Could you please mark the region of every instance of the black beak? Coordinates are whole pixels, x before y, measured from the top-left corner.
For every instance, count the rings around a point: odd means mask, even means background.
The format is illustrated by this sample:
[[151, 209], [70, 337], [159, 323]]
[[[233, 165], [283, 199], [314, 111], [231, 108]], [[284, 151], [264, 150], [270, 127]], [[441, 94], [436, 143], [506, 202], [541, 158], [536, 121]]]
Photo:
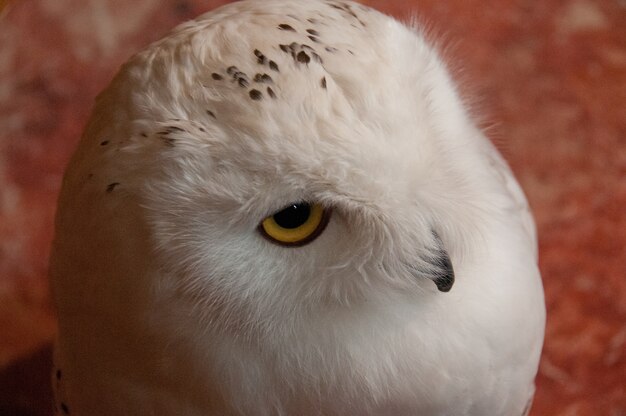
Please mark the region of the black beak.
[[439, 244], [440, 249], [437, 257], [433, 259], [433, 264], [437, 267], [438, 271], [433, 279], [439, 291], [444, 292], [449, 292], [454, 284], [455, 280], [455, 276], [452, 264], [448, 255], [438, 234], [434, 231], [432, 232]]

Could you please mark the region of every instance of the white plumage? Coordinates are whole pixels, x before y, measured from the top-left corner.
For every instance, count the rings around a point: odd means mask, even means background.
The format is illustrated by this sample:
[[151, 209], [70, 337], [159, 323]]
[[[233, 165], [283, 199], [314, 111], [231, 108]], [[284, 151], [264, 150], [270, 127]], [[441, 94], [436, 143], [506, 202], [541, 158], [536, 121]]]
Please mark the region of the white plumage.
[[[85, 416], [316, 415], [521, 416], [532, 398], [545, 320], [533, 222], [524, 197], [504, 161], [468, 116], [440, 59], [417, 31], [359, 4], [339, 1], [270, 0], [236, 2], [188, 22], [129, 61], [99, 99], [80, 145], [66, 173], [59, 205], [51, 271], [60, 325], [54, 378], [58, 413]], [[309, 237], [292, 246], [277, 241], [265, 218], [277, 222], [282, 233], [302, 230]], [[316, 231], [309, 234], [293, 214], [296, 207]]]

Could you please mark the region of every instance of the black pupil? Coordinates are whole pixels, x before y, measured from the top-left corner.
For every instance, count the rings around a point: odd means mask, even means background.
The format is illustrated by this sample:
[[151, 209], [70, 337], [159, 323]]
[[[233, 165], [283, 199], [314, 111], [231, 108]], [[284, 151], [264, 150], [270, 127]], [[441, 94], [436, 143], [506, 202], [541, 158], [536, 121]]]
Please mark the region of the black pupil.
[[281, 227], [287, 229], [294, 229], [303, 225], [309, 218], [311, 210], [310, 205], [306, 203], [300, 203], [298, 204], [294, 204], [280, 211], [273, 216], [274, 221]]

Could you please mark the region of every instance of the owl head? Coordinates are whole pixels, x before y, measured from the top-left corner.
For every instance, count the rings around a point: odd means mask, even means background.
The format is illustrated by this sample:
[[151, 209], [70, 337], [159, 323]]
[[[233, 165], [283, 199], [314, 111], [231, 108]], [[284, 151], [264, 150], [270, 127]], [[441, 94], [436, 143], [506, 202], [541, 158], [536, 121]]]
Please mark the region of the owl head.
[[238, 2], [180, 26], [170, 35], [133, 57], [99, 98], [84, 136], [67, 172], [60, 201], [52, 271], [61, 314], [88, 313], [107, 323], [149, 319], [157, 311], [179, 323], [192, 319], [196, 327], [251, 336], [291, 327], [323, 312], [354, 313], [365, 305], [386, 305], [408, 297], [425, 304], [454, 293], [455, 276], [479, 231], [478, 219], [489, 210], [482, 201], [480, 134], [468, 117], [440, 59], [421, 34], [377, 12], [352, 2], [272, 0], [261, 2]]

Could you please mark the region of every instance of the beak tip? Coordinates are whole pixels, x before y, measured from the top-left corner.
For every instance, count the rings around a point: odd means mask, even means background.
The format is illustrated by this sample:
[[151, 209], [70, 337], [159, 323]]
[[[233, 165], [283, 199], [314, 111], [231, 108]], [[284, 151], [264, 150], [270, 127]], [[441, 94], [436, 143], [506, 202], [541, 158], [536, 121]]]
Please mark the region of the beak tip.
[[440, 292], [449, 292], [452, 288], [454, 284], [455, 279], [453, 273], [447, 275], [441, 276], [435, 279], [434, 281], [437, 287]]

